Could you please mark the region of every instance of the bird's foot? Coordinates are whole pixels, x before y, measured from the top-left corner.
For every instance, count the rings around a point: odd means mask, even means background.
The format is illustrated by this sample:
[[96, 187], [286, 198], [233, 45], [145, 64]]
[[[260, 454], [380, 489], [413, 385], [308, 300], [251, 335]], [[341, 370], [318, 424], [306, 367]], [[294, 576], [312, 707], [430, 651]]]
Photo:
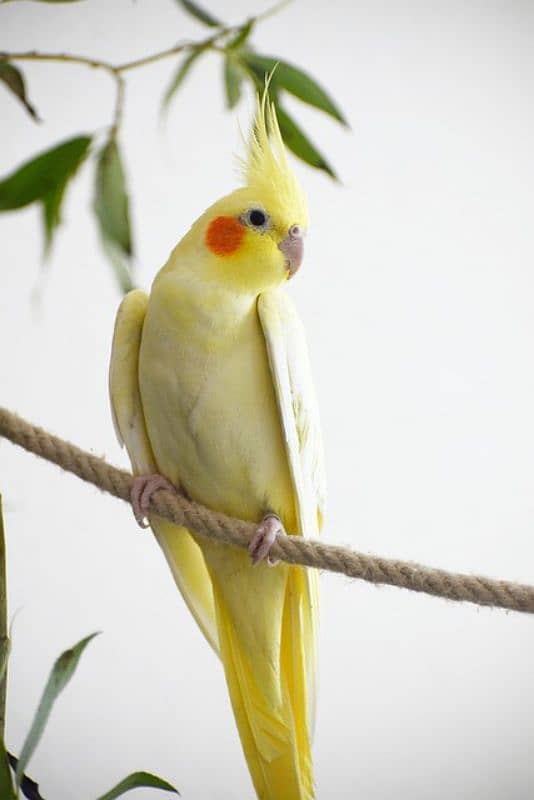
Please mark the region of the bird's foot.
[[145, 528], [149, 528], [149, 523], [147, 517], [152, 496], [157, 490], [164, 489], [176, 492], [176, 488], [165, 478], [159, 474], [149, 474], [135, 477], [132, 483], [130, 494], [130, 500], [135, 518], [140, 527]]
[[280, 561], [270, 557], [269, 553], [278, 535], [287, 535], [283, 525], [280, 519], [276, 514], [270, 512], [265, 514], [250, 543], [248, 549], [254, 566], [267, 557], [267, 565], [274, 566]]

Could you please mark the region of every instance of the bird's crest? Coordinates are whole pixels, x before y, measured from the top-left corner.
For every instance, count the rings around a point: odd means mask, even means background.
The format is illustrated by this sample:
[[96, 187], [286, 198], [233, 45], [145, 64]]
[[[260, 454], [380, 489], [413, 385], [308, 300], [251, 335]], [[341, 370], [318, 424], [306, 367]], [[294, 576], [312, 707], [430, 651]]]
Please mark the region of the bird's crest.
[[281, 208], [287, 216], [302, 225], [307, 225], [307, 205], [304, 195], [290, 166], [280, 129], [274, 105], [268, 98], [269, 78], [261, 98], [257, 97], [255, 118], [247, 147], [246, 158], [241, 160], [242, 172], [246, 186], [269, 206]]

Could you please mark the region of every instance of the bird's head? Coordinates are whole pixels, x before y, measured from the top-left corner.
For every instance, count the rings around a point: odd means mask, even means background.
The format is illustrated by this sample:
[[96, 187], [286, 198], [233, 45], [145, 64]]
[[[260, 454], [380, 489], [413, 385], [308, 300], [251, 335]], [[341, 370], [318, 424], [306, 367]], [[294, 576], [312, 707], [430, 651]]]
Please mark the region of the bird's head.
[[203, 279], [211, 279], [233, 291], [256, 294], [282, 284], [299, 269], [303, 256], [303, 239], [307, 224], [307, 208], [304, 196], [290, 167], [280, 132], [274, 108], [268, 100], [266, 91], [259, 101], [246, 156], [242, 161], [244, 186], [219, 200], [204, 213], [194, 225], [190, 235], [195, 244], [196, 254], [204, 256], [198, 259]]

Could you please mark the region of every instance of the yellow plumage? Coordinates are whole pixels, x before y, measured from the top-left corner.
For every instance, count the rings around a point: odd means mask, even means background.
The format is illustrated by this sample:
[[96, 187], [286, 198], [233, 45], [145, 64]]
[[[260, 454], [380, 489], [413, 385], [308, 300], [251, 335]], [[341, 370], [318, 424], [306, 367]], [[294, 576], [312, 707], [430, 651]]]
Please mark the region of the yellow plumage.
[[[306, 203], [287, 161], [275, 115], [264, 97], [259, 106], [245, 167], [245, 186], [212, 205], [193, 225], [155, 279], [149, 298], [138, 290], [127, 295], [118, 312], [110, 371], [110, 392], [118, 436], [126, 445], [136, 474], [161, 473], [199, 502], [237, 517], [259, 522], [268, 510], [278, 514], [288, 533], [310, 536], [317, 534], [322, 519], [323, 483], [321, 440], [302, 329], [290, 302], [280, 288], [288, 276], [288, 262], [279, 246], [295, 227], [307, 225]], [[243, 748], [258, 797], [264, 800], [307, 800], [313, 796], [311, 741], [315, 695], [317, 604], [317, 581], [315, 572], [282, 564], [272, 568], [264, 562], [253, 568], [246, 552], [211, 542], [153, 516], [149, 522], [166, 556], [180, 590], [206, 638], [221, 657]], [[267, 220], [261, 229], [252, 222], [258, 209]]]

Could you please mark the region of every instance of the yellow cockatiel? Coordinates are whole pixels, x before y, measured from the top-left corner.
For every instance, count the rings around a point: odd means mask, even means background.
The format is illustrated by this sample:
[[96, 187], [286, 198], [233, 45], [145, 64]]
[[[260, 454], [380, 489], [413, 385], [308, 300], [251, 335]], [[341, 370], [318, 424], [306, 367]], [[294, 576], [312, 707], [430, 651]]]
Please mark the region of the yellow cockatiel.
[[116, 321], [110, 370], [111, 401], [118, 437], [126, 446], [137, 476], [131, 500], [139, 520], [146, 514], [151, 493], [166, 484], [161, 475], [199, 502], [229, 515], [260, 523], [249, 552], [207, 540], [151, 514], [149, 522], [170, 566], [177, 585], [207, 640], [222, 660], [238, 730], [257, 796], [263, 800], [307, 800], [315, 796], [311, 752], [316, 684], [317, 578], [315, 571], [264, 560], [277, 534], [316, 536], [322, 524], [324, 495], [322, 448], [319, 423], [302, 326], [282, 286], [300, 265], [307, 212], [305, 200], [289, 165], [274, 111], [264, 96], [259, 104], [244, 166], [244, 186], [215, 203], [192, 226], [156, 277], [149, 297], [139, 290], [130, 292], [121, 303]]

